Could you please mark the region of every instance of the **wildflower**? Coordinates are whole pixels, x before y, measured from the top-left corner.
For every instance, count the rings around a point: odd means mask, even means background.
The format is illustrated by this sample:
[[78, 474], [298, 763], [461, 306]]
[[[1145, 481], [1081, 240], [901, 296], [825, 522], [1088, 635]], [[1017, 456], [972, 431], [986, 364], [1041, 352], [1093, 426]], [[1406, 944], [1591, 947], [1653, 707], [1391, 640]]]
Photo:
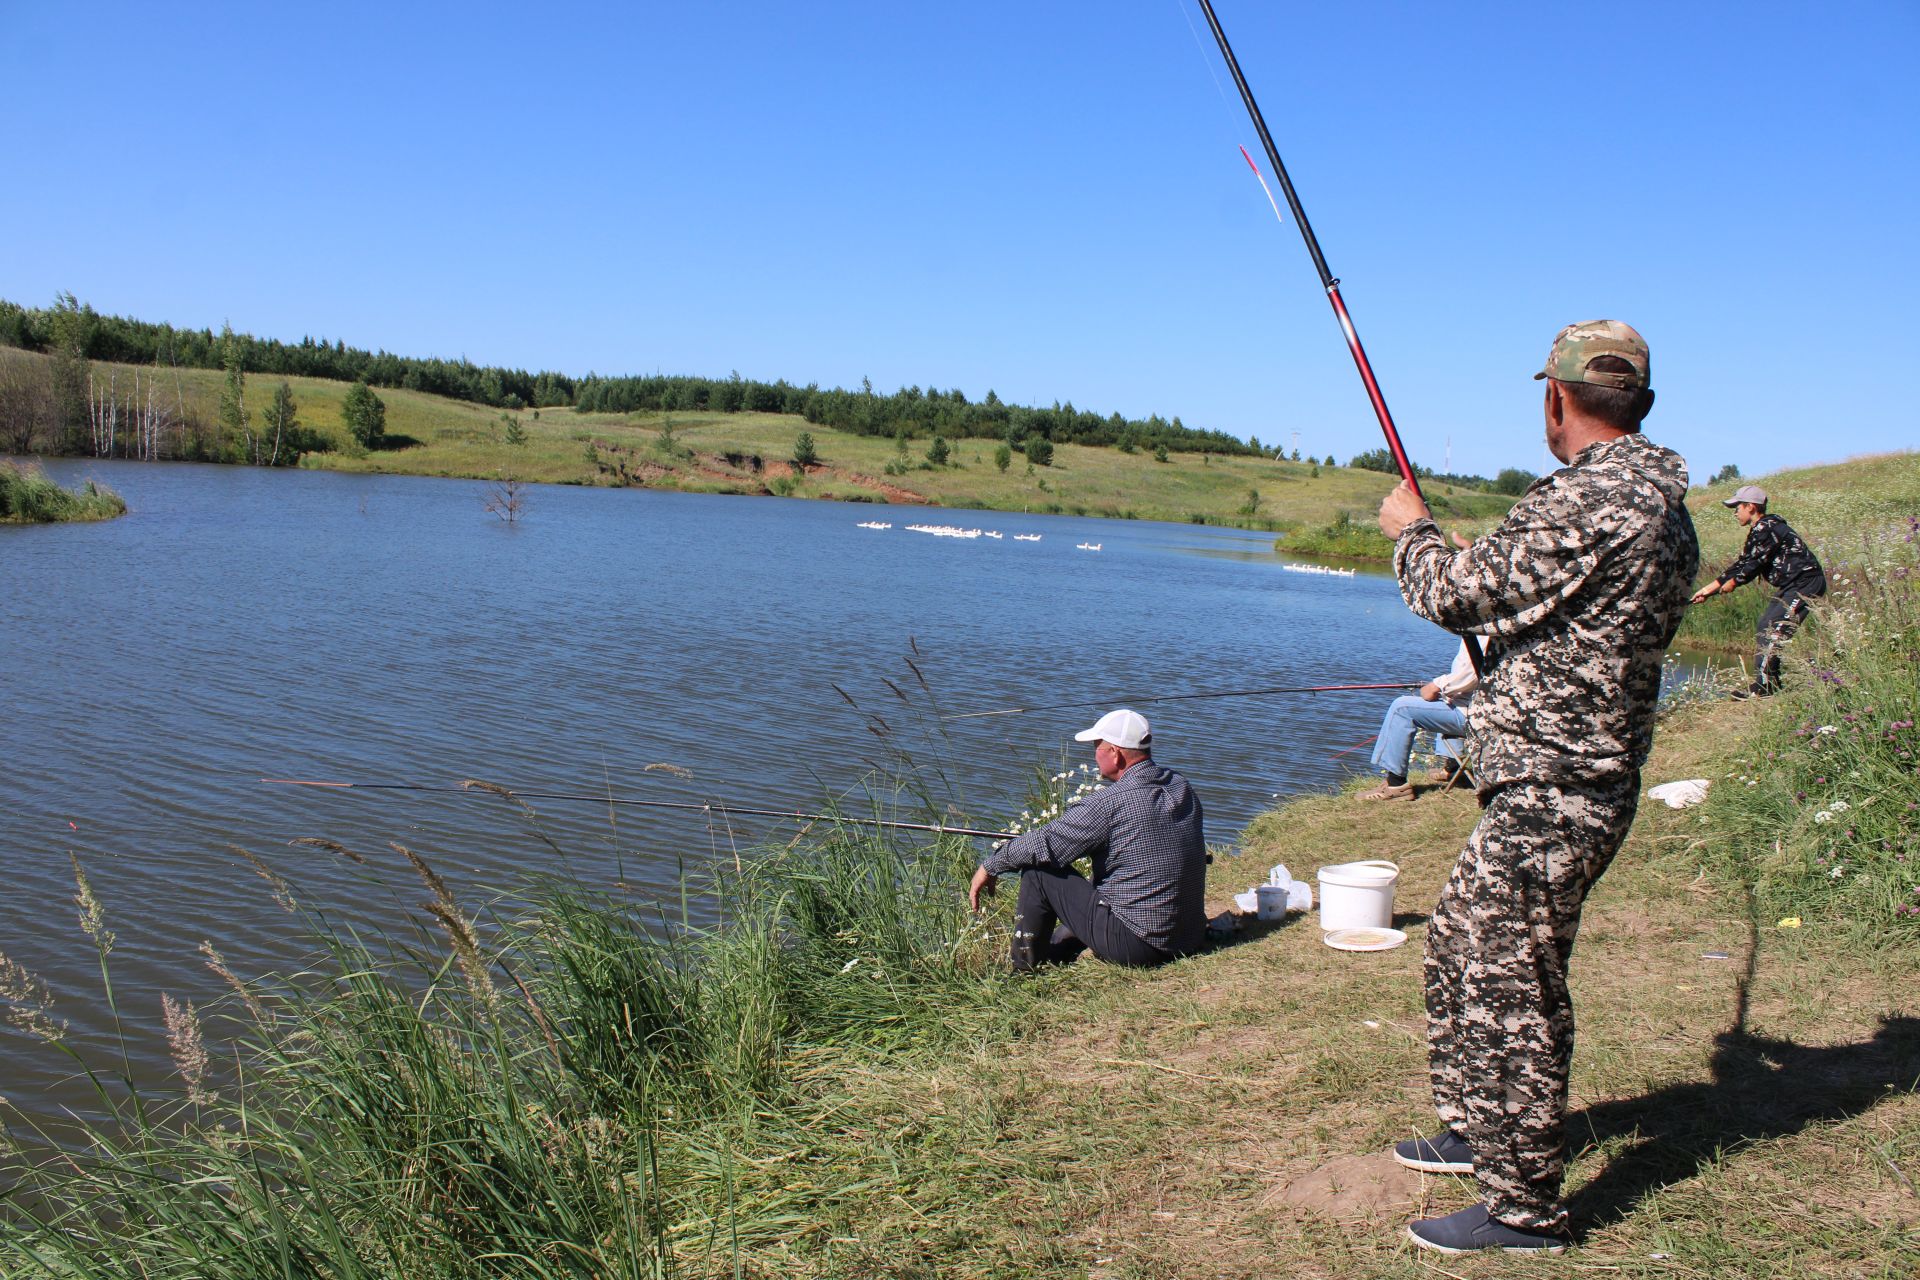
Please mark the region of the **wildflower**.
[[1815, 732], [1820, 735], [1830, 735], [1838, 732], [1838, 729], [1832, 725], [1822, 725]]
[[1815, 822], [1819, 824], [1825, 824], [1833, 821], [1833, 815], [1830, 811], [1822, 810], [1815, 814]]
[[1829, 871], [1829, 877], [1836, 880], [1843, 877], [1845, 870], [1844, 864], [1835, 864]]
[[1843, 799], [1834, 801], [1831, 807], [1832, 812], [1837, 813], [1846, 812], [1850, 807], [1849, 803]]

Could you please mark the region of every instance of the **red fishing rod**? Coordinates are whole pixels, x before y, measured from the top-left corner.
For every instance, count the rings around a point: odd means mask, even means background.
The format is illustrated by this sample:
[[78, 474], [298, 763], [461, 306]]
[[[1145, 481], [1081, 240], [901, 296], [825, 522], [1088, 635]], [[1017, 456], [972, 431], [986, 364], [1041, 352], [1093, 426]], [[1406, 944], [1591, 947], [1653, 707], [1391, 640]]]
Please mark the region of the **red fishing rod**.
[[[1340, 281], [1332, 274], [1263, 117], [1209, 0], [1198, 1], [1253, 123], [1344, 334], [1352, 356], [1399, 473], [1424, 505], [1425, 498], [1340, 291]], [[1477, 636], [1463, 636], [1475, 672], [1483, 675], [1483, 656]]]

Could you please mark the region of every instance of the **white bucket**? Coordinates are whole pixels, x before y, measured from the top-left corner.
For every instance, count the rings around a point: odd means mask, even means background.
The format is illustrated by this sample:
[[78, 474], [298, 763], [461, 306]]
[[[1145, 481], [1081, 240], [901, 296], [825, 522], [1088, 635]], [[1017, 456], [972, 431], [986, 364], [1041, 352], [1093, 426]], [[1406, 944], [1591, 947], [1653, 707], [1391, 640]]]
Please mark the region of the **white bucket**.
[[1390, 928], [1392, 921], [1394, 893], [1399, 871], [1396, 863], [1385, 860], [1369, 860], [1319, 868], [1321, 927], [1326, 931], [1349, 928]]

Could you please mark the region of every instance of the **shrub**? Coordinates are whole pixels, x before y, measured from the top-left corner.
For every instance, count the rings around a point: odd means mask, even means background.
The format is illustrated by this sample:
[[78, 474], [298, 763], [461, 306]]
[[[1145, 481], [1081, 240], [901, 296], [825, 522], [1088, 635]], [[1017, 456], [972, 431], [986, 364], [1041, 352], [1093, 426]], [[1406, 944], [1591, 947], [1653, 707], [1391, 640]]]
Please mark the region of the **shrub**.
[[818, 464], [820, 460], [811, 433], [803, 431], [796, 437], [792, 458], [795, 466], [804, 469]]

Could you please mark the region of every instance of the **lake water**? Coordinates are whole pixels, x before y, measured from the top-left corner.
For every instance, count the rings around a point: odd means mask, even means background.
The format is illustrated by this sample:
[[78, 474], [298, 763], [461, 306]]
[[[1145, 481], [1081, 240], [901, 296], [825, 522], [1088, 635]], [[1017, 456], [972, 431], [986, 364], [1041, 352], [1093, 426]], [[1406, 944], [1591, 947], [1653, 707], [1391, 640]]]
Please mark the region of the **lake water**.
[[[377, 915], [352, 867], [287, 841], [321, 835], [397, 865], [387, 841], [405, 842], [476, 896], [556, 859], [496, 797], [265, 787], [262, 777], [451, 785], [472, 777], [516, 788], [809, 809], [850, 794], [849, 812], [873, 814], [862, 794], [907, 751], [928, 790], [993, 826], [1015, 815], [1032, 767], [1090, 758], [1070, 737], [1109, 705], [1194, 690], [1422, 679], [1448, 667], [1455, 641], [1407, 612], [1389, 576], [1286, 573], [1267, 535], [1168, 524], [567, 487], [535, 488], [519, 525], [486, 514], [479, 482], [183, 465], [56, 463], [47, 470], [65, 483], [94, 475], [128, 499], [130, 514], [103, 524], [0, 528], [0, 599], [4, 599], [0, 950], [50, 981], [78, 1044], [106, 1043], [96, 958], [76, 925], [70, 852], [86, 866], [115, 933], [114, 987], [139, 1036], [157, 1024], [160, 993], [212, 994], [193, 948], [210, 938], [244, 974], [302, 954], [261, 880], [227, 846], [243, 845], [287, 872], [307, 898]], [[1211, 840], [1225, 844], [1277, 794], [1330, 786], [1366, 762], [1365, 750], [1334, 756], [1374, 732], [1389, 693], [1148, 703], [1159, 759], [1190, 777], [1205, 803]], [[627, 808], [612, 829], [604, 806], [539, 802], [542, 823], [580, 875], [667, 893], [686, 864], [793, 829], [774, 820], [719, 829], [699, 815]], [[68, 1065], [0, 1030], [2, 1093], [24, 1107]], [[913, 655], [940, 712], [1084, 700], [1101, 706], [989, 719], [935, 721], [907, 658]], [[952, 539], [906, 531], [916, 521], [998, 529], [1004, 538]], [[1378, 851], [1328, 850], [1329, 861]]]

